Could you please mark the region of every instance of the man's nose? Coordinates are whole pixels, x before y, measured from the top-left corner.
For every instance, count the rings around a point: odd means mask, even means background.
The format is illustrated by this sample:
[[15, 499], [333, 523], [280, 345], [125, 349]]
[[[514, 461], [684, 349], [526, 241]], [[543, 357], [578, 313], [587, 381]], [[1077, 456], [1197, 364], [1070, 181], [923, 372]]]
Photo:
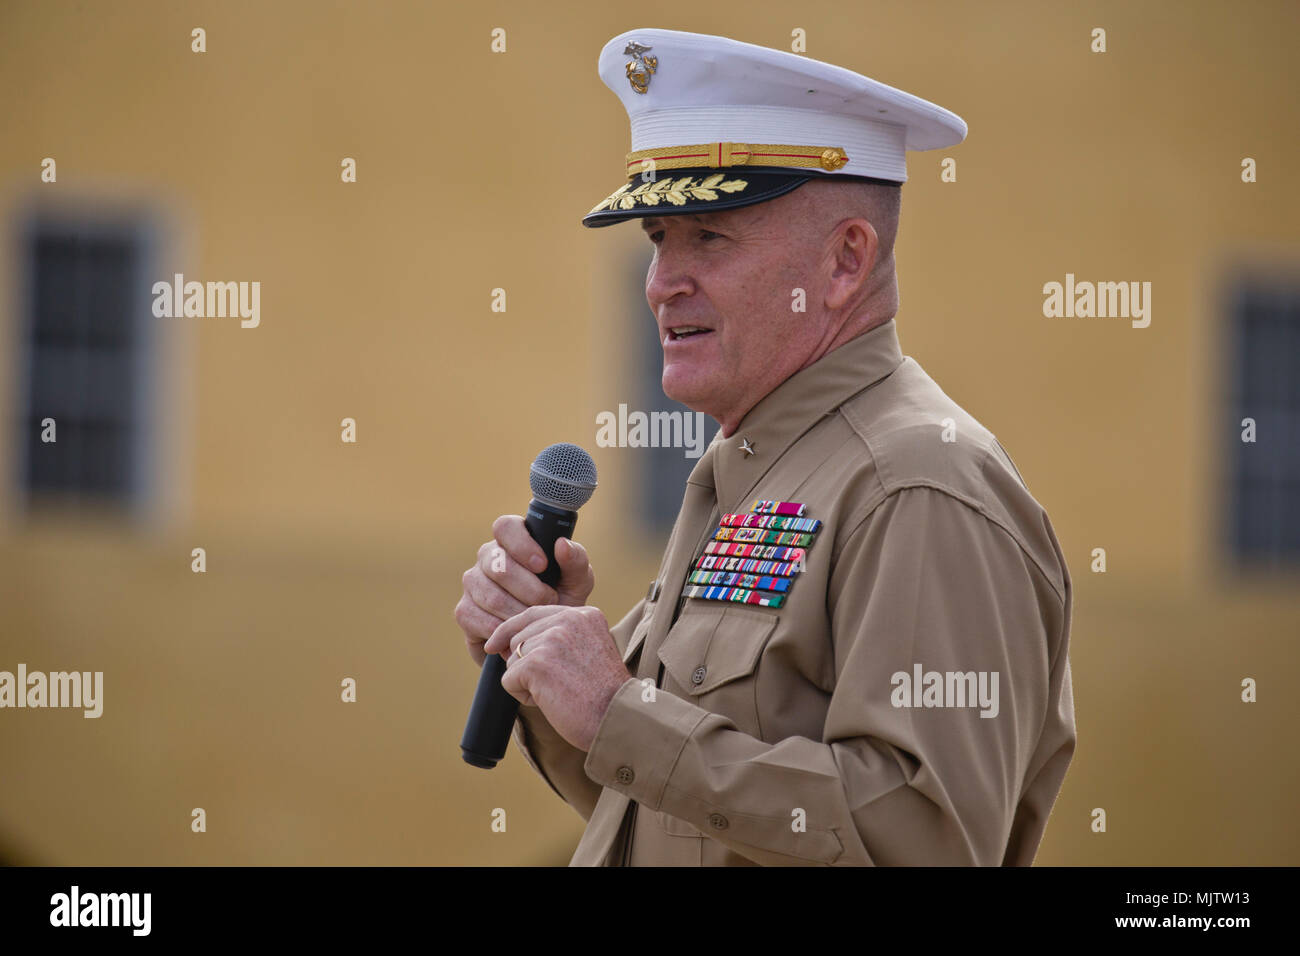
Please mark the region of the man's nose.
[[685, 243], [675, 241], [665, 235], [656, 248], [656, 254], [649, 267], [646, 286], [646, 297], [653, 309], [667, 302], [678, 294], [692, 294], [696, 288], [692, 275], [692, 262]]

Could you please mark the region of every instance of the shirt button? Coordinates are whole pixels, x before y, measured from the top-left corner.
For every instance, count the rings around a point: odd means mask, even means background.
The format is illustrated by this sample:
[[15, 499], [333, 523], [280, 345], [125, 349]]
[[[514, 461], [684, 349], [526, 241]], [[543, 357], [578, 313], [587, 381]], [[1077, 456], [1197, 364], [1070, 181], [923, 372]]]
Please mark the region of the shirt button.
[[695, 669], [691, 678], [693, 683], [697, 685], [701, 684], [704, 680], [706, 675], [706, 667], [702, 665]]
[[630, 767], [624, 766], [617, 769], [615, 776], [618, 783], [622, 785], [630, 785], [633, 781], [635, 777], [634, 771]]
[[714, 813], [708, 817], [710, 826], [718, 830], [726, 829], [729, 824], [727, 819], [722, 814]]

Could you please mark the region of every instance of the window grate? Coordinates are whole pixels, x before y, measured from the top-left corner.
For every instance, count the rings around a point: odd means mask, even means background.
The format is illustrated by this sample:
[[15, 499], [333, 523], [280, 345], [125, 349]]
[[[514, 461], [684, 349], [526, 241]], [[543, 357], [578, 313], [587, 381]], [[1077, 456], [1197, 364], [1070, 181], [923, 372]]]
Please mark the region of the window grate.
[[[102, 224], [41, 223], [33, 225], [26, 238], [29, 290], [21, 353], [25, 357], [23, 485], [30, 501], [129, 503], [139, 489], [138, 451], [142, 440], [138, 398], [143, 341], [138, 286], [143, 271], [144, 241], [134, 228], [105, 229]], [[54, 419], [55, 442], [44, 441], [46, 419]]]
[[[1239, 286], [1234, 297], [1231, 318], [1233, 362], [1232, 419], [1229, 430], [1230, 537], [1234, 557], [1242, 564], [1300, 565], [1300, 415], [1300, 288], [1273, 283], [1252, 283]], [[1255, 441], [1243, 441], [1243, 419], [1254, 420]]]

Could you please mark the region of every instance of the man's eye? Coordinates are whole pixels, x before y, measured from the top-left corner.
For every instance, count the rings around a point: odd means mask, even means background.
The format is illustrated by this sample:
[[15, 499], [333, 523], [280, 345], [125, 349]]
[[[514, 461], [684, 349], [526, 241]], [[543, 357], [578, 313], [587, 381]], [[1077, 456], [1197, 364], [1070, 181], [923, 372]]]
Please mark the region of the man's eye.
[[[723, 238], [721, 234], [707, 230], [700, 230], [699, 235], [700, 241], [709, 242], [719, 238]], [[652, 243], [657, 244], [662, 241], [663, 235], [663, 230], [646, 231], [646, 236]]]

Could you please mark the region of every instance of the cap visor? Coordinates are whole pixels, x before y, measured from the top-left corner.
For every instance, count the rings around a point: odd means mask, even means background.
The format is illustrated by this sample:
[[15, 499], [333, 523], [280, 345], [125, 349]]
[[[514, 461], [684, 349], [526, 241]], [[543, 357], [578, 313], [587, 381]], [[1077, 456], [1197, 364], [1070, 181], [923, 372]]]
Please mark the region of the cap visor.
[[639, 173], [632, 176], [627, 184], [601, 202], [583, 218], [582, 225], [593, 228], [607, 226], [630, 219], [658, 216], [696, 214], [734, 209], [772, 199], [789, 192], [814, 177], [801, 172], [755, 170], [742, 167], [724, 169], [706, 168], [668, 170], [645, 182]]

